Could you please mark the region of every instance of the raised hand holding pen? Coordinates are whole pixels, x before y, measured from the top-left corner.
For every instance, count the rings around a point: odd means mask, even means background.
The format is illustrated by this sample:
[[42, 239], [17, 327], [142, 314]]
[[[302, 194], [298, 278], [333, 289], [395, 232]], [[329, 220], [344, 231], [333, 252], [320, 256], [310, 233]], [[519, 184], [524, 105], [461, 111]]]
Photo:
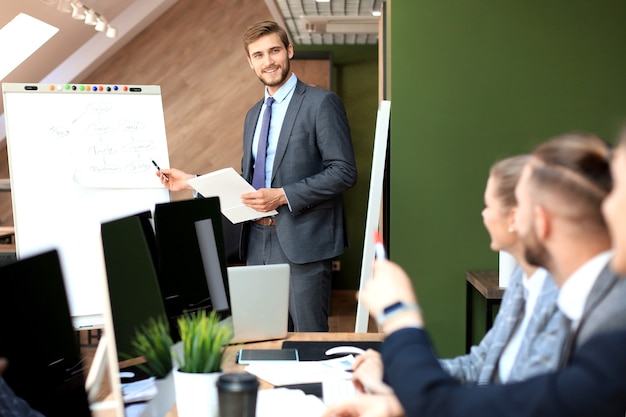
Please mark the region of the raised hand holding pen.
[[374, 236], [375, 254], [377, 259], [387, 259], [386, 253], [382, 238], [381, 237], [379, 232], [378, 231], [374, 231]]
[[188, 180], [195, 177], [195, 175], [187, 173], [181, 170], [174, 168], [168, 169], [161, 169], [157, 170], [156, 175], [160, 178], [161, 182], [168, 190], [173, 191], [179, 191], [187, 189], [192, 190], [194, 189], [188, 184]]
[[[408, 304], [417, 305], [417, 300], [411, 280], [405, 271], [397, 264], [391, 261], [385, 260], [376, 260], [373, 265], [373, 273], [372, 278], [368, 280], [363, 289], [359, 294], [361, 300], [369, 310], [372, 317], [376, 318], [382, 311], [396, 303], [400, 302]], [[408, 314], [403, 315], [402, 320], [389, 320], [387, 324], [383, 325], [381, 330], [387, 334], [407, 325], [421, 327], [423, 326], [423, 317], [419, 311], [407, 311]]]
[[[161, 172], [161, 169], [157, 163], [153, 160], [151, 160], [151, 161], [155, 167], [156, 167], [158, 172]], [[163, 176], [164, 176], [167, 181], [170, 178], [165, 174], [161, 173], [162, 175]]]

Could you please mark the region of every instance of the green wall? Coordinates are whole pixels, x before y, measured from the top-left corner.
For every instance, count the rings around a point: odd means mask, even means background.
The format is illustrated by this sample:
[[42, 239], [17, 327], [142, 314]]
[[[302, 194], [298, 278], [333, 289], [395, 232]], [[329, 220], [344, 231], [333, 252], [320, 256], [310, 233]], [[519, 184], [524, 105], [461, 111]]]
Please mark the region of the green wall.
[[471, 269], [497, 269], [497, 255], [489, 250], [489, 240], [481, 221], [483, 189], [490, 165], [499, 158], [531, 150], [539, 141], [570, 130], [592, 131], [612, 141], [626, 117], [626, 56], [624, 52], [626, 4], [623, 0], [576, 1], [568, 0], [460, 1], [412, 0], [393, 0], [390, 7], [391, 149], [390, 256], [407, 269], [413, 280], [438, 352], [444, 356], [462, 354], [465, 334], [465, 271]]
[[334, 275], [333, 289], [358, 289], [359, 285], [369, 185], [378, 100], [378, 47], [374, 45], [344, 46], [312, 46], [295, 45], [296, 54], [300, 51], [332, 51], [334, 64], [333, 89], [341, 98], [345, 106], [350, 125], [357, 166], [358, 177], [356, 186], [345, 193], [346, 206], [348, 215], [348, 226], [350, 241], [350, 246], [340, 258], [341, 270]]

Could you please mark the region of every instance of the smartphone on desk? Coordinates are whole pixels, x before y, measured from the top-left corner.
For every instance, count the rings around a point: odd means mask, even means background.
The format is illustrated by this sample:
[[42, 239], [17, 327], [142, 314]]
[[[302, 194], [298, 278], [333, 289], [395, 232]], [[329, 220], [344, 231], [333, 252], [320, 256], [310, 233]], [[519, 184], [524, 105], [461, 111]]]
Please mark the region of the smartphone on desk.
[[256, 362], [274, 362], [295, 361], [299, 360], [298, 349], [240, 349], [237, 362], [240, 364], [248, 364]]

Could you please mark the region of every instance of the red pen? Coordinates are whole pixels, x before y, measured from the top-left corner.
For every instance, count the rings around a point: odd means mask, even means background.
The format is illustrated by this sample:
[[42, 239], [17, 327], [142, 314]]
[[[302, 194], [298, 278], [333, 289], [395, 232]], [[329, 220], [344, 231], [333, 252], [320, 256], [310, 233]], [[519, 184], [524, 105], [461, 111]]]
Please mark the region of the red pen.
[[374, 231], [374, 238], [375, 254], [377, 259], [387, 259], [386, 254], [385, 248], [381, 237], [378, 231]]

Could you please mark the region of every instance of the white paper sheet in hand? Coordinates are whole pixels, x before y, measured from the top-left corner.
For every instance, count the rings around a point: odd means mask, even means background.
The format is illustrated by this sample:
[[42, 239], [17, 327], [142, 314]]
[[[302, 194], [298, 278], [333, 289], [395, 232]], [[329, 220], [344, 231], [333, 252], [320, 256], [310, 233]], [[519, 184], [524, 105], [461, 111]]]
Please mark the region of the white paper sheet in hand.
[[241, 194], [256, 191], [253, 187], [231, 167], [212, 172], [189, 180], [189, 184], [197, 191], [205, 197], [219, 196], [220, 200], [221, 212], [234, 224], [249, 220], [251, 220], [278, 214], [275, 210], [268, 212], [259, 212], [244, 205], [241, 201]]

